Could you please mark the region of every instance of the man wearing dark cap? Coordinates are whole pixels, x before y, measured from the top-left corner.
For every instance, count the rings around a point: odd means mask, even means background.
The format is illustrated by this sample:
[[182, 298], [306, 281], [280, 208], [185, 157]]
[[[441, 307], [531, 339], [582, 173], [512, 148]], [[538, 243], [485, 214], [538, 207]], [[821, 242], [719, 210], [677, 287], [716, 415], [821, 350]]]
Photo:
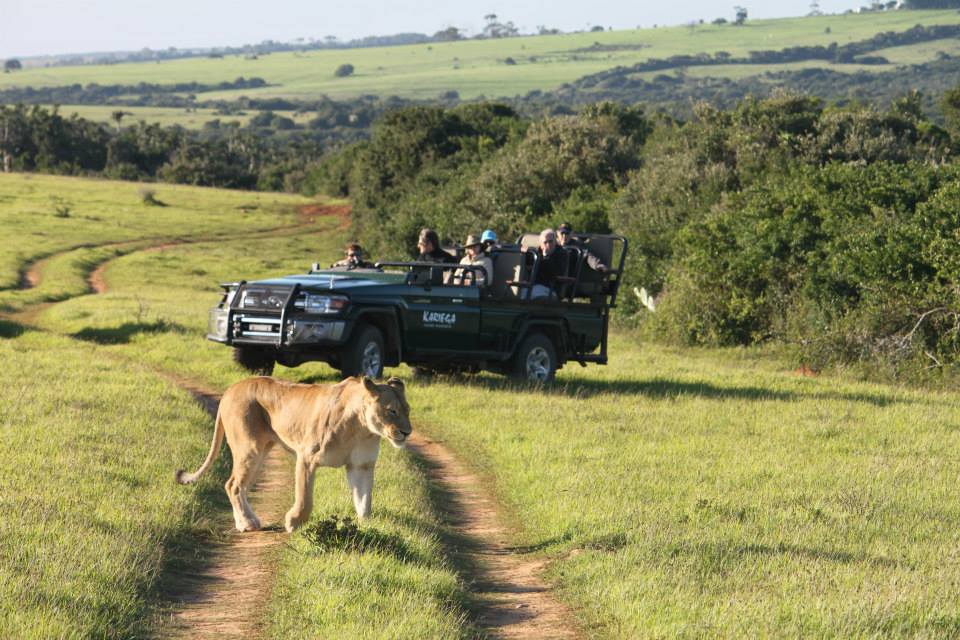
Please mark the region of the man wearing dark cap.
[[565, 222], [560, 224], [557, 228], [557, 240], [559, 247], [564, 249], [575, 248], [584, 256], [589, 267], [599, 273], [604, 273], [608, 270], [608, 266], [604, 264], [602, 260], [593, 254], [577, 239], [572, 235], [572, 228], [570, 224]]

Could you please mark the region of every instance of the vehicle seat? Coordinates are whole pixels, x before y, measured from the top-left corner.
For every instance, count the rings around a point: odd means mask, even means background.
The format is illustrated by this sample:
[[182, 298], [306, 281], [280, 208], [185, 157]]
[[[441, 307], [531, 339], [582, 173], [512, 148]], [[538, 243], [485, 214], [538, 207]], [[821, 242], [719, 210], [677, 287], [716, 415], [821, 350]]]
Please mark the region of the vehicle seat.
[[528, 255], [517, 246], [505, 246], [500, 248], [491, 255], [494, 265], [494, 271], [490, 291], [493, 296], [501, 298], [519, 298], [524, 288], [529, 287], [529, 280], [530, 272], [528, 264]]
[[[590, 268], [584, 260], [581, 266], [579, 281], [574, 296], [579, 297], [591, 297], [607, 293], [607, 277]], [[615, 269], [617, 265], [613, 263], [614, 243], [614, 237], [602, 235], [589, 235], [581, 238], [583, 248], [599, 258], [611, 270]]]

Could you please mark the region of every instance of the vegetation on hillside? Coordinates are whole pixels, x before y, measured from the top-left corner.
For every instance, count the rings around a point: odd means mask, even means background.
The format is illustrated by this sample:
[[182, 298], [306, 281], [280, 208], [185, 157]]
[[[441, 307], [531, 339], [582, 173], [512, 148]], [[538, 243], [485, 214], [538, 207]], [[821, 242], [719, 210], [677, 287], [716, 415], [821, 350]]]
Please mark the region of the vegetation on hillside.
[[[580, 231], [616, 231], [631, 239], [630, 285], [643, 285], [663, 298], [656, 315], [639, 317], [662, 337], [684, 344], [728, 345], [780, 341], [795, 346], [802, 361], [817, 368], [833, 362], [882, 363], [888, 373], [946, 370], [960, 359], [959, 270], [950, 247], [960, 236], [960, 191], [956, 186], [960, 168], [954, 161], [960, 131], [941, 128], [924, 117], [919, 94], [906, 95], [883, 112], [866, 107], [826, 108], [820, 99], [784, 93], [765, 100], [749, 99], [727, 112], [701, 103], [689, 122], [645, 114], [642, 109], [606, 103], [590, 106], [575, 114], [527, 120], [506, 106], [408, 109], [396, 112], [378, 124], [372, 137], [325, 161], [310, 173], [307, 184], [318, 190], [352, 197], [355, 231], [381, 256], [409, 255], [420, 226], [435, 226], [449, 243], [490, 226], [506, 238], [569, 220]], [[955, 90], [943, 105], [955, 125], [957, 99]], [[624, 314], [639, 313], [629, 295], [624, 299]]]

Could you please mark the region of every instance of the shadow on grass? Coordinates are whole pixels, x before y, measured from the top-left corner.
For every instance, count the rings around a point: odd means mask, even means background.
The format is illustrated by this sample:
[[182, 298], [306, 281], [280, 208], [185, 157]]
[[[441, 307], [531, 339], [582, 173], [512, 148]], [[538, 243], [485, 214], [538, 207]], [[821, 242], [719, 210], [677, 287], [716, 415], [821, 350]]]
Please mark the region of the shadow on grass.
[[836, 564], [851, 565], [858, 564], [889, 568], [904, 566], [904, 562], [894, 559], [844, 551], [785, 543], [773, 545], [758, 543], [737, 543], [726, 541], [722, 542], [684, 543], [669, 545], [663, 549], [663, 555], [673, 558], [685, 556], [696, 560], [700, 569], [707, 573], [721, 573], [732, 570], [734, 566], [758, 557], [790, 557], [806, 561], [825, 562]]
[[453, 376], [438, 377], [427, 384], [438, 382], [474, 386], [493, 391], [511, 391], [536, 389], [539, 393], [585, 399], [601, 394], [632, 395], [658, 399], [674, 399], [693, 397], [715, 400], [797, 401], [824, 400], [862, 402], [882, 407], [900, 404], [938, 404], [935, 400], [928, 401], [861, 392], [849, 392], [814, 390], [806, 391], [795, 391], [756, 386], [722, 385], [701, 381], [687, 381], [658, 377], [645, 379], [619, 378], [615, 380], [602, 380], [580, 377], [573, 375], [547, 385], [535, 385], [502, 378], [479, 376], [475, 377]]
[[186, 333], [187, 329], [179, 324], [164, 320], [150, 322], [125, 323], [115, 327], [85, 328], [71, 335], [75, 338], [104, 345], [128, 344], [135, 335], [173, 332], [178, 333]]
[[368, 526], [361, 528], [349, 517], [341, 518], [335, 514], [323, 519], [312, 521], [299, 532], [311, 545], [312, 549], [322, 553], [337, 551], [364, 553], [379, 553], [392, 556], [401, 562], [422, 564], [424, 560], [420, 554], [410, 548], [400, 536], [383, 532]]
[[5, 338], [9, 339], [18, 337], [23, 334], [26, 330], [24, 326], [15, 322], [3, 319], [0, 319], [0, 338]]

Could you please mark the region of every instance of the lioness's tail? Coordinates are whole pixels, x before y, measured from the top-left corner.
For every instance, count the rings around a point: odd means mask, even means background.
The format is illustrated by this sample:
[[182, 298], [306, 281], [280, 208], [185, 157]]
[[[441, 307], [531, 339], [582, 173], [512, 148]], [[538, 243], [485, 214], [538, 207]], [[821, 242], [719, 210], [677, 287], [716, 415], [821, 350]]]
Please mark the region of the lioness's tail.
[[181, 469], [175, 472], [175, 479], [180, 484], [190, 484], [194, 482], [208, 470], [217, 456], [221, 447], [224, 435], [224, 429], [219, 409], [215, 421], [215, 431], [212, 444], [206, 459], [198, 470], [190, 474]]

